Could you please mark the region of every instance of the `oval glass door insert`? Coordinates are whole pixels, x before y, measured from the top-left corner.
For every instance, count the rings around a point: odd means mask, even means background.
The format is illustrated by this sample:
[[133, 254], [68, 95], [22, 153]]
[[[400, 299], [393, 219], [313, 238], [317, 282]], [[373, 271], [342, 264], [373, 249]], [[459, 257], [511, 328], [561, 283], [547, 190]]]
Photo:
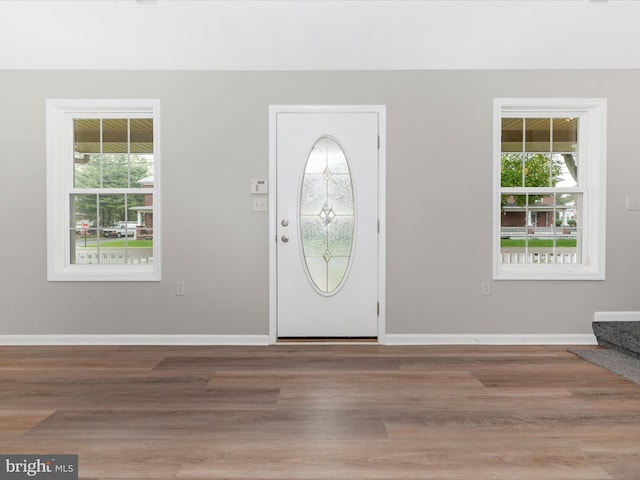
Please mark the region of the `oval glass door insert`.
[[344, 152], [337, 140], [329, 136], [323, 136], [316, 141], [308, 156], [302, 181], [300, 201], [300, 234], [302, 249], [307, 275], [315, 289], [322, 295], [331, 295], [336, 293], [344, 283], [350, 266], [354, 240], [355, 218], [355, 205], [351, 171]]

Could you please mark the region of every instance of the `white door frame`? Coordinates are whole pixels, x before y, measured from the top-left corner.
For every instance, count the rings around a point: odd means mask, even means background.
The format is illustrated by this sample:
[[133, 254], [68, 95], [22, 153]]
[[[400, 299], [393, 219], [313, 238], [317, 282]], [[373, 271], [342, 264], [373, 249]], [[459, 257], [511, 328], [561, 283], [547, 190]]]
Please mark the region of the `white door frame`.
[[319, 105], [270, 105], [269, 110], [269, 343], [274, 345], [277, 341], [277, 224], [276, 212], [277, 196], [277, 177], [276, 173], [277, 161], [277, 114], [285, 113], [378, 113], [380, 142], [378, 166], [378, 207], [380, 227], [378, 242], [378, 300], [379, 304], [378, 327], [378, 344], [385, 344], [385, 327], [386, 247], [386, 105], [335, 105], [331, 106]]

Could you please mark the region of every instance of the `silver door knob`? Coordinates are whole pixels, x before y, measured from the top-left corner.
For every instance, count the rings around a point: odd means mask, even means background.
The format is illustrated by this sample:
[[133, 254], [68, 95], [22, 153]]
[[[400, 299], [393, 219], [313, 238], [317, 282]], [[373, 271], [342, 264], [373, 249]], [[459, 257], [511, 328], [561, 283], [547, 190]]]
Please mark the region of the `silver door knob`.
[[289, 225], [289, 221], [287, 219], [283, 219], [281, 222], [281, 224], [283, 227], [287, 227]]
[[284, 234], [281, 238], [281, 240], [283, 243], [287, 243], [289, 241], [289, 237], [285, 235]]

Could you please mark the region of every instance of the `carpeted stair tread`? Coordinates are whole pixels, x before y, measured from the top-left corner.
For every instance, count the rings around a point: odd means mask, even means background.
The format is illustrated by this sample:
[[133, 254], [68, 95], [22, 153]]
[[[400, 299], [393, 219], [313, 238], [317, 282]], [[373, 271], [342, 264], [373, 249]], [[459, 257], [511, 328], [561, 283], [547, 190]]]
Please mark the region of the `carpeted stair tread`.
[[609, 348], [640, 359], [640, 321], [593, 321], [592, 327], [597, 340], [598, 344], [604, 347]]

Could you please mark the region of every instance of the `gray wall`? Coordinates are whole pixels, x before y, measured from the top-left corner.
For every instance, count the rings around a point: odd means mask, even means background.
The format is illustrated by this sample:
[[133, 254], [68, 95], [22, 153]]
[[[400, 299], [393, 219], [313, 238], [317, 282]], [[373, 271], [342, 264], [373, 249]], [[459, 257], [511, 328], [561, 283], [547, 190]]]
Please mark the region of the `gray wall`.
[[[268, 178], [268, 104], [383, 104], [387, 106], [387, 333], [420, 334], [555, 334], [589, 333], [594, 310], [639, 310], [640, 286], [634, 272], [640, 271], [640, 212], [625, 211], [625, 195], [640, 195], [640, 164], [637, 150], [640, 71], [384, 71], [366, 72], [0, 71], [0, 214], [3, 230], [0, 240], [0, 334], [268, 334], [268, 218], [265, 212], [253, 212], [248, 189], [249, 178]], [[45, 143], [45, 102], [46, 98], [157, 98], [161, 99], [163, 235], [163, 281], [154, 283], [71, 283], [46, 281]], [[492, 296], [480, 296], [480, 281], [491, 278], [492, 219], [492, 101], [494, 97], [606, 97], [609, 101], [607, 244], [607, 281], [494, 281]], [[175, 297], [175, 280], [186, 280], [187, 295]]]

